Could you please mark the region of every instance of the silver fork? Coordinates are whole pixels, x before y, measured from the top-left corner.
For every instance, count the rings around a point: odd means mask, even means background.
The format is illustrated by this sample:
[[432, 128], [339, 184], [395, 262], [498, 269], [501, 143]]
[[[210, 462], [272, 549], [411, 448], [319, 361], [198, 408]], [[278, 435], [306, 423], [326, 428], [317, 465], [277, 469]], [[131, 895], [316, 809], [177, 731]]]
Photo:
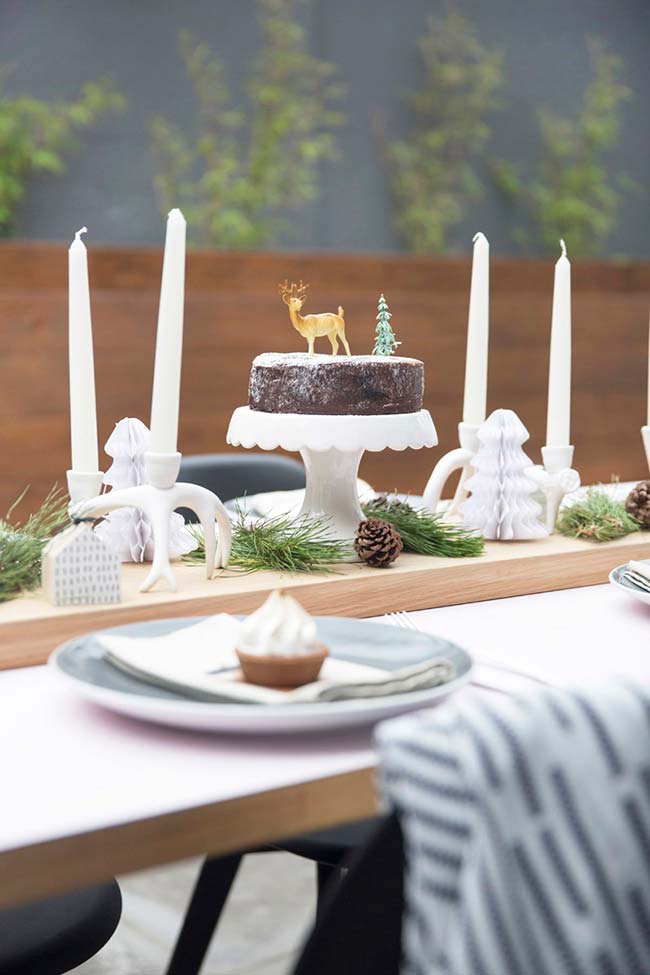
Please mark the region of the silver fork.
[[[522, 678], [546, 687], [552, 686], [549, 682], [542, 678], [527, 672], [500, 663], [490, 658], [483, 655], [472, 654], [475, 663], [505, 673]], [[405, 611], [399, 611], [386, 614], [385, 619], [392, 625], [407, 630], [418, 632], [425, 632], [420, 629], [412, 618]]]

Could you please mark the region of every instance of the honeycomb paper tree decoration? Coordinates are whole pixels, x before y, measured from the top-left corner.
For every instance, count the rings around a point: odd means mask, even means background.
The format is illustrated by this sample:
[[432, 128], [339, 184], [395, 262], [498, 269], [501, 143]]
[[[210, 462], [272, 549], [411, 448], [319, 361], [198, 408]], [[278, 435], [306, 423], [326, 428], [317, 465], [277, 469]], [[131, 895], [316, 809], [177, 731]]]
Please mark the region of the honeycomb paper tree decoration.
[[487, 539], [512, 540], [534, 539], [546, 536], [547, 532], [540, 520], [542, 509], [533, 496], [537, 490], [537, 486], [527, 473], [534, 465], [521, 447], [529, 438], [528, 431], [513, 411], [500, 409], [490, 415], [478, 431], [479, 449], [472, 462], [474, 472], [466, 483], [471, 496], [460, 507], [464, 525], [479, 532]]
[[392, 355], [401, 343], [397, 341], [390, 322], [392, 316], [385, 298], [381, 293], [378, 303], [378, 312], [376, 317], [377, 323], [376, 328], [375, 343], [372, 354], [378, 356], [388, 356]]
[[[113, 463], [104, 476], [104, 483], [116, 489], [129, 488], [146, 482], [144, 453], [149, 449], [150, 431], [139, 419], [125, 418], [117, 423], [105, 446], [106, 453], [113, 458]], [[138, 562], [151, 561], [153, 557], [153, 535], [151, 522], [144, 512], [136, 508], [119, 508], [109, 514], [95, 529], [96, 534], [116, 552], [122, 562]], [[196, 538], [186, 529], [183, 516], [175, 512], [171, 516], [169, 558], [177, 558], [194, 550], [198, 544]]]

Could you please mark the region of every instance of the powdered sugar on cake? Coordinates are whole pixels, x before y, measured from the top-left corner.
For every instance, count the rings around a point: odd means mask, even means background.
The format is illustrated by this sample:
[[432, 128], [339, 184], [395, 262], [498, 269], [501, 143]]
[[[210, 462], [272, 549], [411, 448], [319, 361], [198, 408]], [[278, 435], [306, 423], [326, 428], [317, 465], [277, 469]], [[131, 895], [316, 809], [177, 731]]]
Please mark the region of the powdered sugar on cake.
[[417, 412], [422, 408], [423, 385], [423, 365], [419, 360], [398, 356], [335, 356], [319, 354], [311, 356], [305, 353], [265, 353], [256, 357], [252, 365], [249, 389], [249, 404], [252, 409], [265, 412], [344, 415], [375, 415]]

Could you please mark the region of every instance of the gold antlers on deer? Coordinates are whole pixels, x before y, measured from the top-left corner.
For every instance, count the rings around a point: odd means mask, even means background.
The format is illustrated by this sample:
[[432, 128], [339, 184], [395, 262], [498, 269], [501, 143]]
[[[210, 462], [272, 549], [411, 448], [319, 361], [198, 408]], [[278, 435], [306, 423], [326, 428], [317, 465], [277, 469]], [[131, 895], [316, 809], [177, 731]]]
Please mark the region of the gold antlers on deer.
[[308, 350], [310, 356], [314, 354], [314, 339], [324, 336], [328, 337], [332, 347], [332, 354], [336, 355], [338, 351], [338, 341], [340, 337], [348, 355], [351, 354], [345, 333], [344, 309], [338, 306], [338, 314], [329, 313], [313, 314], [305, 316], [300, 315], [300, 311], [306, 299], [309, 286], [301, 281], [297, 284], [293, 281], [290, 286], [286, 280], [278, 286], [283, 301], [288, 305], [290, 318], [293, 326], [308, 342]]

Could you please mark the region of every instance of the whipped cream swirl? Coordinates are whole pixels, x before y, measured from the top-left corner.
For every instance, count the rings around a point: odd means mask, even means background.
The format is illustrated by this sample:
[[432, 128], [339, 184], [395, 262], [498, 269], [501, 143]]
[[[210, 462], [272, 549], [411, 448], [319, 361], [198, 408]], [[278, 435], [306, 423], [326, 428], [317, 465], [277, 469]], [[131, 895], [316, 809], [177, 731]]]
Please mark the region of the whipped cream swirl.
[[280, 591], [274, 591], [262, 606], [248, 617], [242, 626], [240, 634], [240, 647], [245, 652], [262, 655], [285, 656], [297, 655], [312, 652], [316, 643], [316, 623], [296, 600]]

